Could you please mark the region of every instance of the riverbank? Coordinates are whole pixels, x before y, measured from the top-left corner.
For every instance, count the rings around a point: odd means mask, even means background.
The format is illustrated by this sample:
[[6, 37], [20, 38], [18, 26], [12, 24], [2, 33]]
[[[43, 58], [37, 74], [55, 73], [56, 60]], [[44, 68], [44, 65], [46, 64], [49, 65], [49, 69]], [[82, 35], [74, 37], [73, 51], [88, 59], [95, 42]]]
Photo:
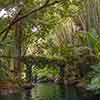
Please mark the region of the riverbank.
[[73, 100], [99, 100], [99, 96], [95, 95], [87, 95], [87, 93], [85, 94], [79, 89], [76, 88], [71, 86], [66, 86], [62, 84], [58, 85], [60, 84], [52, 83], [37, 83], [33, 89], [25, 90], [19, 90], [18, 92], [10, 94], [2, 95], [0, 93], [0, 99], [3, 100], [70, 100], [68, 99]]
[[87, 90], [87, 85], [85, 81], [83, 80], [68, 80], [60, 81], [62, 80], [57, 81], [53, 80], [48, 80], [44, 81], [41, 81], [36, 83], [23, 81], [21, 82], [20, 83], [20, 84], [15, 82], [7, 81], [0, 81], [0, 93], [3, 94], [1, 93], [8, 94], [6, 93], [10, 94], [15, 93], [20, 90], [29, 90], [33, 88], [36, 88], [34, 87], [38, 85], [36, 84], [46, 84], [51, 83], [49, 84], [63, 85], [66, 87], [68, 86], [69, 87], [74, 87], [83, 91], [89, 92], [91, 94], [95, 95], [95, 91]]

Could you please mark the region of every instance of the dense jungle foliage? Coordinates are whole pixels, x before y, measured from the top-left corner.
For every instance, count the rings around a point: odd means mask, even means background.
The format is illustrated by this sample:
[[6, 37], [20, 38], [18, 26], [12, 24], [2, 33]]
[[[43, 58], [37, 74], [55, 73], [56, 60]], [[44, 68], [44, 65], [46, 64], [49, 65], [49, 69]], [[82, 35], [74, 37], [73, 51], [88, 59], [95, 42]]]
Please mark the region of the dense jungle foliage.
[[[85, 81], [88, 86], [88, 89], [96, 90], [96, 92], [100, 92], [100, 9], [99, 4], [100, 6], [100, 0], [0, 0], [0, 81], [10, 80], [11, 81], [25, 80], [26, 75], [27, 66], [20, 61], [20, 57], [32, 55], [33, 56], [40, 56], [46, 57], [52, 59], [64, 59], [64, 61], [66, 61], [64, 77], [64, 80], [78, 80]], [[40, 65], [33, 65], [32, 69], [33, 79], [37, 75], [38, 79], [45, 78], [47, 79], [50, 78], [55, 80], [59, 78], [59, 69], [57, 66], [53, 65], [45, 65], [41, 63]]]

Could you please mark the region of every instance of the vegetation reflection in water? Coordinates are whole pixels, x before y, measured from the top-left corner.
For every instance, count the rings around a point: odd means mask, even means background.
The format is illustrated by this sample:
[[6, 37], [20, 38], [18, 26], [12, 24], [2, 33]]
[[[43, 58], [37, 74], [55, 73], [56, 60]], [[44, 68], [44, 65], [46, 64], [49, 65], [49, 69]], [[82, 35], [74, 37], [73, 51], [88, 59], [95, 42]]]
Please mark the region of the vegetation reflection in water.
[[79, 90], [71, 87], [65, 87], [64, 85], [60, 85], [48, 83], [44, 83], [46, 84], [37, 84], [37, 86], [31, 90], [24, 91], [20, 91], [19, 93], [8, 95], [0, 95], [0, 100], [99, 100], [99, 98], [95, 96], [86, 96], [82, 94]]

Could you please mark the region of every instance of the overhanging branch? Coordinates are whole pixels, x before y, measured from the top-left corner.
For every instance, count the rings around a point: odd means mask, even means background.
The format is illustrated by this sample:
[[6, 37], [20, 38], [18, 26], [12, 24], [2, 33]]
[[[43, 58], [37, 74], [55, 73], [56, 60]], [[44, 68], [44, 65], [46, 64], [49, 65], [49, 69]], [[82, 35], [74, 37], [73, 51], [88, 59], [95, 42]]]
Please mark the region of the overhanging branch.
[[11, 25], [10, 24], [12, 24], [17, 18], [20, 14], [21, 14], [22, 10], [21, 8], [16, 15], [12, 20], [8, 27], [7, 29], [5, 28], [2, 32], [1, 34], [5, 32], [5, 33], [2, 39], [0, 40], [2, 41], [6, 38], [9, 31], [11, 27]]
[[[15, 57], [2, 55], [1, 57], [0, 55], [0, 58], [9, 59], [18, 59], [25, 64], [29, 63], [30, 64], [35, 65], [33, 64], [38, 65], [42, 64], [45, 65], [56, 65], [60, 66], [64, 65], [68, 62], [66, 60], [62, 59], [54, 58], [50, 58], [42, 56], [35, 56], [31, 55], [27, 56], [23, 56]], [[64, 67], [65, 66], [63, 66], [63, 67]]]
[[4, 30], [0, 32], [0, 36], [1, 35], [5, 32], [11, 29], [12, 26], [21, 20], [27, 17], [32, 14], [41, 10], [45, 8], [47, 8], [55, 4], [59, 3], [59, 1], [55, 1], [51, 3], [49, 3], [49, 0], [46, 0], [45, 4], [40, 7], [36, 8], [37, 9], [33, 9], [29, 12], [28, 10], [28, 13], [25, 14], [17, 19], [13, 21], [5, 28], [4, 29]]

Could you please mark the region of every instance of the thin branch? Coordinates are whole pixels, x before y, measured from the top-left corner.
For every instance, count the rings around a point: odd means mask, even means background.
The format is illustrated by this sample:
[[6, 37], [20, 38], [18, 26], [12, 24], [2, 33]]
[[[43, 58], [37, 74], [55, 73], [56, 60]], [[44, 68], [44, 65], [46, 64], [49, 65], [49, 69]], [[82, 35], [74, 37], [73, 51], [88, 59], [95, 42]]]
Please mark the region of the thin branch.
[[5, 31], [9, 30], [12, 26], [21, 20], [27, 17], [32, 14], [41, 10], [45, 8], [47, 8], [57, 3], [59, 3], [59, 1], [55, 1], [53, 2], [48, 4], [49, 0], [47, 0], [45, 4], [40, 7], [36, 8], [37, 9], [33, 9], [29, 12], [25, 14], [17, 19], [13, 21], [11, 22], [13, 23], [11, 23], [1, 32], [0, 33], [1, 36]]
[[9, 32], [9, 28], [5, 33], [1, 40], [1, 41], [5, 40], [5, 39], [7, 36]]
[[[6, 38], [8, 34], [10, 29], [11, 29], [11, 26], [9, 26], [8, 29], [4, 30], [6, 29], [3, 30], [3, 34], [5, 32], [4, 36], [2, 37], [1, 41], [5, 40], [5, 38]], [[22, 11], [22, 7], [19, 11], [10, 23], [10, 24], [14, 22], [14, 20], [16, 20], [21, 13]], [[0, 34], [1, 36], [2, 34], [2, 33]]]

